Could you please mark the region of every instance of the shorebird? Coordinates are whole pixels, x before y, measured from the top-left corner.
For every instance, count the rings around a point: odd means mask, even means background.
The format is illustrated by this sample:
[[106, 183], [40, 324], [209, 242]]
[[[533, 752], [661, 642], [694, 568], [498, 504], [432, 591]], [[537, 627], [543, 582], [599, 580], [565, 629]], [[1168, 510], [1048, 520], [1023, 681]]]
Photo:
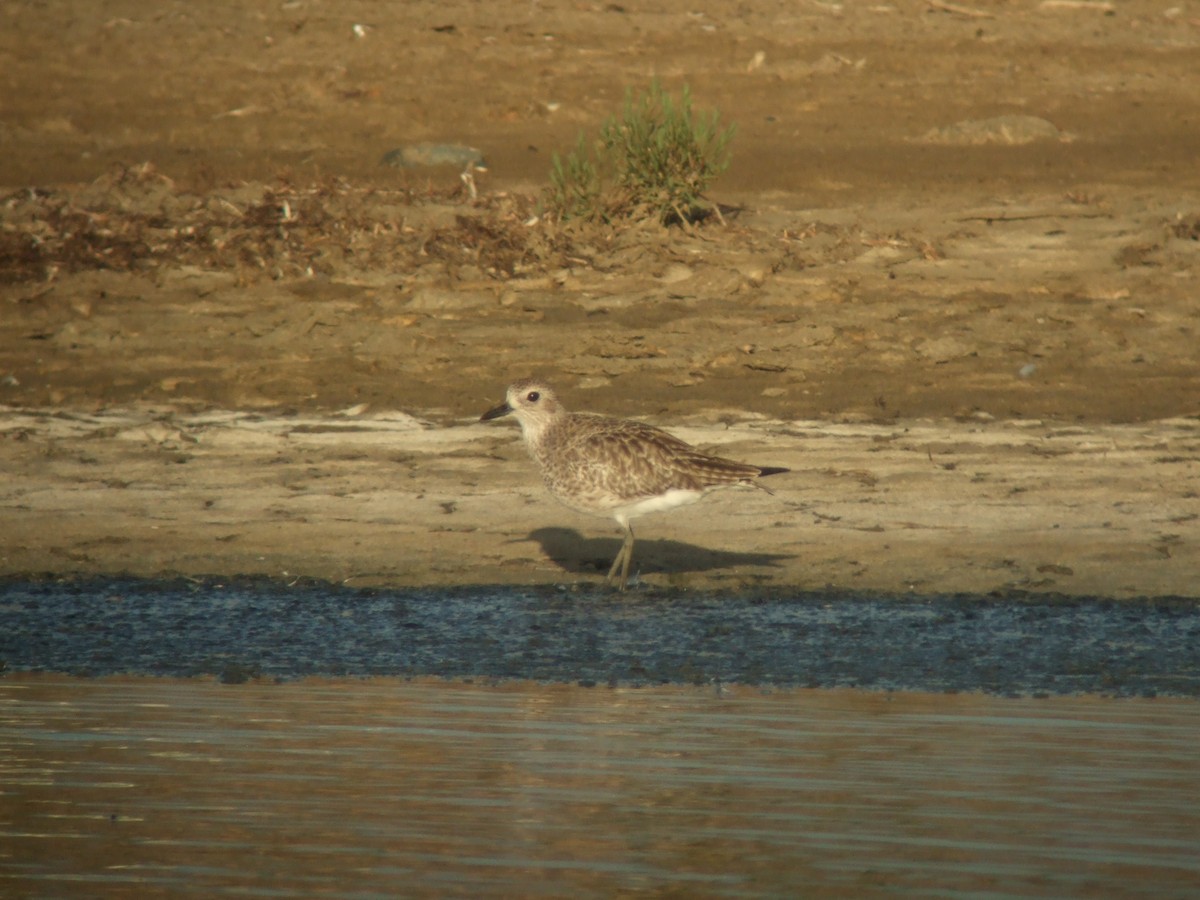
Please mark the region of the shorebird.
[[760, 477], [787, 472], [787, 468], [755, 466], [709, 455], [658, 428], [638, 421], [566, 411], [551, 386], [541, 381], [527, 378], [508, 387], [505, 402], [482, 414], [481, 422], [514, 413], [521, 427], [528, 450], [539, 467], [546, 486], [564, 505], [585, 513], [611, 516], [624, 531], [624, 540], [605, 581], [610, 586], [620, 570], [619, 590], [626, 590], [634, 542], [631, 520], [638, 516], [695, 502], [713, 489], [728, 486], [751, 486], [771, 492], [756, 481]]

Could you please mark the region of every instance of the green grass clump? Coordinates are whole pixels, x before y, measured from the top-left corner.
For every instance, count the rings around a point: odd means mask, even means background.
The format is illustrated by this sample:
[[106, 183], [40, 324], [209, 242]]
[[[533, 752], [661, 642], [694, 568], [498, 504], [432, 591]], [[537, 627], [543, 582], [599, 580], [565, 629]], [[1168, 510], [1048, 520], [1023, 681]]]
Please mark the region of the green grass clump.
[[685, 84], [677, 101], [655, 80], [647, 92], [636, 96], [627, 91], [622, 115], [604, 121], [597, 139], [590, 142], [581, 134], [575, 149], [565, 157], [553, 156], [548, 209], [563, 218], [610, 222], [620, 219], [656, 218], [665, 224], [694, 222], [707, 216], [716, 207], [703, 195], [713, 179], [728, 167], [734, 125], [721, 130], [717, 110], [705, 116], [693, 116], [690, 91]]

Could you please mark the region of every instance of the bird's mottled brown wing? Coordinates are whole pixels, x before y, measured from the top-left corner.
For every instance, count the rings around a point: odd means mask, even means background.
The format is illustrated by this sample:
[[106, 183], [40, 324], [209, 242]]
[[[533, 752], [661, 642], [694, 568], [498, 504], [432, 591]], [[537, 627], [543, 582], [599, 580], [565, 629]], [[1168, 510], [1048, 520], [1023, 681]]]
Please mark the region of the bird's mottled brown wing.
[[758, 476], [760, 470], [756, 467], [705, 454], [684, 441], [658, 428], [637, 421], [596, 419], [587, 423], [591, 427], [576, 430], [569, 455], [577, 465], [590, 468], [589, 477], [602, 484], [606, 491], [626, 499], [635, 499], [657, 495], [673, 489], [697, 490], [749, 481]]

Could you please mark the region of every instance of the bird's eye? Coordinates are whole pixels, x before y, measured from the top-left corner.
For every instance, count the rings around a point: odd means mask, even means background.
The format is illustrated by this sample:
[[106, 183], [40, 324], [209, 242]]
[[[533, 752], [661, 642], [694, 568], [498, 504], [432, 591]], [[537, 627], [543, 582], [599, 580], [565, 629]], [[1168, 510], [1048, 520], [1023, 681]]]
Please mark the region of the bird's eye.
[[539, 400], [540, 396], [539, 391], [530, 391], [527, 396], [527, 400], [531, 403], [535, 403]]

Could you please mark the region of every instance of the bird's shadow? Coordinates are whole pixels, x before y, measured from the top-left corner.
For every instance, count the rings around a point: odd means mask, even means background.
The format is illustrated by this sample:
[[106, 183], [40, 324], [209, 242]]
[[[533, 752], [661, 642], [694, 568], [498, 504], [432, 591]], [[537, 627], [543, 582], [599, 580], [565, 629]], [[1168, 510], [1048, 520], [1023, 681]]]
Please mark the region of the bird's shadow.
[[[793, 558], [786, 554], [777, 554], [715, 550], [669, 539], [645, 539], [638, 537], [634, 546], [633, 569], [645, 574], [657, 572], [698, 572], [733, 568], [740, 566], [781, 567], [781, 561]], [[622, 544], [621, 537], [586, 537], [573, 528], [547, 527], [534, 530], [524, 539], [539, 543], [545, 556], [565, 571], [582, 574], [607, 573]]]

